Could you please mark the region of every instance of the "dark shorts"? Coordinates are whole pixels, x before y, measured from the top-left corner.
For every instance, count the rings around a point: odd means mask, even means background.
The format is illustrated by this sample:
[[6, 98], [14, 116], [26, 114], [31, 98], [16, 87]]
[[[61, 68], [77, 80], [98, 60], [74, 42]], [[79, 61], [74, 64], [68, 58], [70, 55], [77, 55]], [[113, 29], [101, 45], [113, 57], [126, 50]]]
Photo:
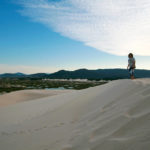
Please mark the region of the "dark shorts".
[[129, 72], [130, 76], [133, 76], [134, 74], [134, 68], [130, 67], [132, 68], [129, 68]]

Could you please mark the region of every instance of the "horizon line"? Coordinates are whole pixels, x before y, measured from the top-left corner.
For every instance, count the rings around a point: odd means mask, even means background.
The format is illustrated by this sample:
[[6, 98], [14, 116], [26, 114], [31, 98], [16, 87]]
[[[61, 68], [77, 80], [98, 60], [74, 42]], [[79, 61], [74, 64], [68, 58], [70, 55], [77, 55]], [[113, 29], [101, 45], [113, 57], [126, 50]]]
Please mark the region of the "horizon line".
[[[124, 70], [128, 70], [125, 68], [104, 68], [90, 69], [84, 68], [81, 68], [72, 70], [66, 69], [61, 69], [57, 71], [51, 72], [52, 73], [48, 72], [39, 72], [31, 73], [17, 72], [8, 72], [0, 73], [0, 75], [5, 74], [15, 74], [19, 73], [27, 75], [36, 74], [44, 73], [45, 74], [51, 74], [61, 71], [71, 71], [71, 72], [79, 70], [107, 70], [111, 69], [109, 70], [117, 69]], [[145, 70], [150, 71], [150, 69], [144, 69], [140, 68], [138, 69], [134, 69], [137, 70]]]

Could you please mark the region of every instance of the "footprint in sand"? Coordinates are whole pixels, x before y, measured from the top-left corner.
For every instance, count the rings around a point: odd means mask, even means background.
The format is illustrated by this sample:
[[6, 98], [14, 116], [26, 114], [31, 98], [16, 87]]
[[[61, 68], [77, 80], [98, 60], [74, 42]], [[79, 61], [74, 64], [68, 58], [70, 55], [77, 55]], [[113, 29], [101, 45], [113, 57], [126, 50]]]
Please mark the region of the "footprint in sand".
[[54, 128], [63, 126], [65, 123], [61, 122], [61, 123], [56, 124], [53, 126]]
[[33, 131], [30, 129], [26, 130], [30, 133]]
[[96, 139], [94, 132], [93, 134], [92, 132], [89, 138], [89, 142], [91, 143], [95, 141]]
[[19, 134], [24, 134], [25, 133], [22, 129], [20, 132], [19, 130]]
[[105, 110], [105, 108], [101, 108], [100, 111], [102, 114]]
[[9, 135], [9, 133], [5, 132], [1, 132], [1, 135]]
[[131, 118], [131, 116], [128, 112], [123, 115], [127, 118]]
[[63, 146], [62, 150], [72, 150], [73, 146], [72, 148], [72, 145], [68, 144], [68, 145]]
[[69, 123], [74, 124], [76, 122], [73, 120]]
[[35, 131], [39, 131], [41, 129], [38, 128], [36, 129], [33, 130]]
[[61, 126], [65, 124], [63, 123], [62, 121], [60, 124]]
[[37, 131], [47, 128], [47, 126], [42, 126], [44, 127], [34, 129], [34, 131]]

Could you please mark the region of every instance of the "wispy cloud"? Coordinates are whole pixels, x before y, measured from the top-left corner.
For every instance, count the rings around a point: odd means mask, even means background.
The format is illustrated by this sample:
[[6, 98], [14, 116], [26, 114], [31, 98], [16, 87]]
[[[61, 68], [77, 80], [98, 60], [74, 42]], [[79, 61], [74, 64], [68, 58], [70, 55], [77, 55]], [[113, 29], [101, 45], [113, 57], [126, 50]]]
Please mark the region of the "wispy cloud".
[[42, 23], [51, 28], [62, 35], [70, 38], [76, 40], [83, 42], [84, 44], [105, 52], [117, 55], [125, 55], [130, 52], [132, 52], [138, 55], [150, 55], [150, 0], [114, 0], [19, 0], [19, 4], [23, 6], [22, 14], [31, 17], [35, 21]]

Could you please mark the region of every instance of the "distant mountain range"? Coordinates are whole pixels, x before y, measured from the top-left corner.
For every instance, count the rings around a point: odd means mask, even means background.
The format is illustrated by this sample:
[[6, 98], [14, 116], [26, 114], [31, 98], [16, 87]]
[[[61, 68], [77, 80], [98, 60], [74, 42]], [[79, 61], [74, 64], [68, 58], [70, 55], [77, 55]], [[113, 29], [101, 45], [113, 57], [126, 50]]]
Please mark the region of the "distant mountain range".
[[28, 75], [21, 73], [3, 73], [5, 74], [0, 74], [0, 78], [19, 78], [26, 77]]
[[[43, 73], [39, 73], [27, 75], [28, 74], [18, 73], [10, 73], [0, 74], [0, 78], [37, 78], [41, 79], [41, 78], [58, 79], [91, 79], [95, 80], [102, 79], [122, 79], [129, 78], [129, 75], [127, 70], [125, 69], [100, 69], [94, 70], [82, 69], [78, 69], [80, 70], [71, 71], [61, 70], [57, 72], [51, 74]], [[149, 78], [150, 76], [150, 70], [138, 70], [138, 68], [135, 72], [136, 76], [136, 78]]]

